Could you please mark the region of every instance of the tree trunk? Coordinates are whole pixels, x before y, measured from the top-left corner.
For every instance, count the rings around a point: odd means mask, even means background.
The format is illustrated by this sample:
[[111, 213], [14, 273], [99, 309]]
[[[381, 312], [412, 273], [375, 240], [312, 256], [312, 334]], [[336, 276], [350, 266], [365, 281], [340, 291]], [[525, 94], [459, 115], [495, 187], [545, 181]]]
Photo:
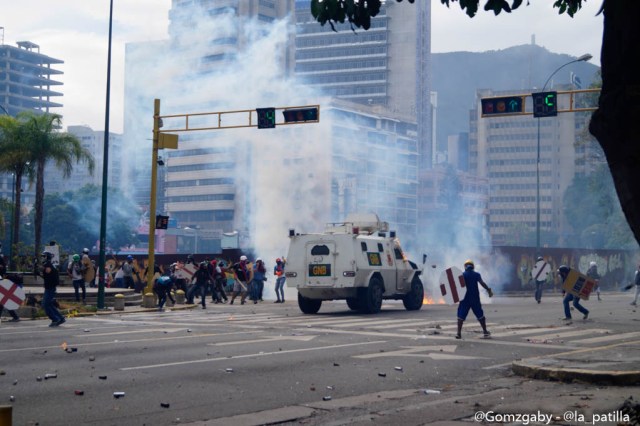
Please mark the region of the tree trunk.
[[39, 259], [41, 251], [41, 235], [43, 216], [44, 182], [44, 174], [45, 162], [38, 159], [37, 166], [35, 201], [35, 222], [34, 226], [35, 230], [34, 241], [35, 259]]
[[603, 0], [604, 26], [602, 50], [601, 54], [602, 86], [598, 107], [591, 120], [589, 129], [603, 147], [623, 212], [636, 239], [640, 243], [640, 23], [640, 0]]

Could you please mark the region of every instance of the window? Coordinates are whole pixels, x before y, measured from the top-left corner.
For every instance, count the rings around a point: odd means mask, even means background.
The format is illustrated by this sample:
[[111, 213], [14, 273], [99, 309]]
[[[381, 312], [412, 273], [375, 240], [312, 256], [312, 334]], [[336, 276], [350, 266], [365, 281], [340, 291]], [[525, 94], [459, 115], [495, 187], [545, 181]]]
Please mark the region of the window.
[[325, 245], [317, 245], [313, 247], [311, 251], [311, 255], [316, 256], [323, 256], [331, 254], [329, 248]]
[[378, 246], [378, 250], [379, 252], [383, 252], [384, 251], [383, 249], [383, 245], [380, 243], [378, 243], [377, 246]]
[[362, 241], [364, 242], [361, 242], [361, 250], [364, 252], [368, 251], [367, 250], [367, 246], [366, 242]]

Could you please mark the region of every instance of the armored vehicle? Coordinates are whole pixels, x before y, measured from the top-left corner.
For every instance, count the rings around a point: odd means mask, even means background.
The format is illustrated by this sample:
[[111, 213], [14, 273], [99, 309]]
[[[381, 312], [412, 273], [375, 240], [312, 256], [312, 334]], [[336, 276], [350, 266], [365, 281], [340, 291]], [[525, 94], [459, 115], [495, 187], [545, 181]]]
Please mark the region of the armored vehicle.
[[423, 304], [424, 290], [417, 265], [406, 258], [394, 231], [389, 232], [388, 222], [381, 222], [375, 214], [349, 215], [344, 223], [329, 223], [323, 233], [305, 234], [297, 234], [294, 229], [289, 231], [290, 242], [285, 273], [287, 286], [298, 290], [298, 303], [301, 311], [307, 314], [317, 314], [324, 300], [345, 300], [350, 309], [366, 313], [376, 313], [380, 311], [383, 299], [402, 300], [406, 310], [419, 310]]

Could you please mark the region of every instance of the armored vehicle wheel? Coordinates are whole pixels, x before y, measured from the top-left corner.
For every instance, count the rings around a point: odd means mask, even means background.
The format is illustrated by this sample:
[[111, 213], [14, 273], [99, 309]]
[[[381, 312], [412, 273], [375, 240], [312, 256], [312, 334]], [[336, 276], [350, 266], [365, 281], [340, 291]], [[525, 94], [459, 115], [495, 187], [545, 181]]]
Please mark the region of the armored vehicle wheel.
[[382, 301], [382, 297], [384, 292], [382, 279], [374, 276], [370, 279], [369, 286], [366, 288], [361, 289], [359, 296], [359, 307], [362, 312], [371, 314], [380, 312]]
[[316, 300], [304, 297], [298, 292], [298, 304], [301, 311], [306, 314], [316, 314], [319, 310], [322, 304], [322, 300]]
[[348, 307], [352, 310], [356, 311], [360, 309], [360, 306], [358, 298], [347, 298], [346, 300]]
[[406, 310], [410, 311], [414, 310], [418, 310], [423, 306], [424, 290], [423, 285], [419, 277], [415, 275], [411, 283], [411, 290], [404, 296], [403, 301]]

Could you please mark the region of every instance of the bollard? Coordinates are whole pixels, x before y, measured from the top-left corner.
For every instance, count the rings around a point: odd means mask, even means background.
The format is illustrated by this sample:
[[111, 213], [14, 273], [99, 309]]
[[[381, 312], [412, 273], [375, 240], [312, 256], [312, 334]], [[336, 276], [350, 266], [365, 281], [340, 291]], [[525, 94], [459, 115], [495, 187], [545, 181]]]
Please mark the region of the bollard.
[[124, 295], [119, 293], [114, 296], [114, 310], [123, 311], [125, 308], [125, 297]]
[[8, 405], [0, 405], [0, 425], [4, 426], [5, 425], [11, 426], [12, 424], [12, 406]]
[[156, 298], [154, 293], [145, 293], [143, 297], [143, 308], [155, 308], [157, 304], [156, 302]]
[[183, 290], [178, 290], [175, 292], [175, 296], [176, 304], [184, 304], [185, 302], [185, 294]]
[[[169, 307], [173, 307], [174, 305], [174, 303], [172, 301], [168, 296], [166, 299], [166, 306]], [[174, 292], [171, 292], [171, 293], [174, 298], [174, 301], [176, 296]]]

